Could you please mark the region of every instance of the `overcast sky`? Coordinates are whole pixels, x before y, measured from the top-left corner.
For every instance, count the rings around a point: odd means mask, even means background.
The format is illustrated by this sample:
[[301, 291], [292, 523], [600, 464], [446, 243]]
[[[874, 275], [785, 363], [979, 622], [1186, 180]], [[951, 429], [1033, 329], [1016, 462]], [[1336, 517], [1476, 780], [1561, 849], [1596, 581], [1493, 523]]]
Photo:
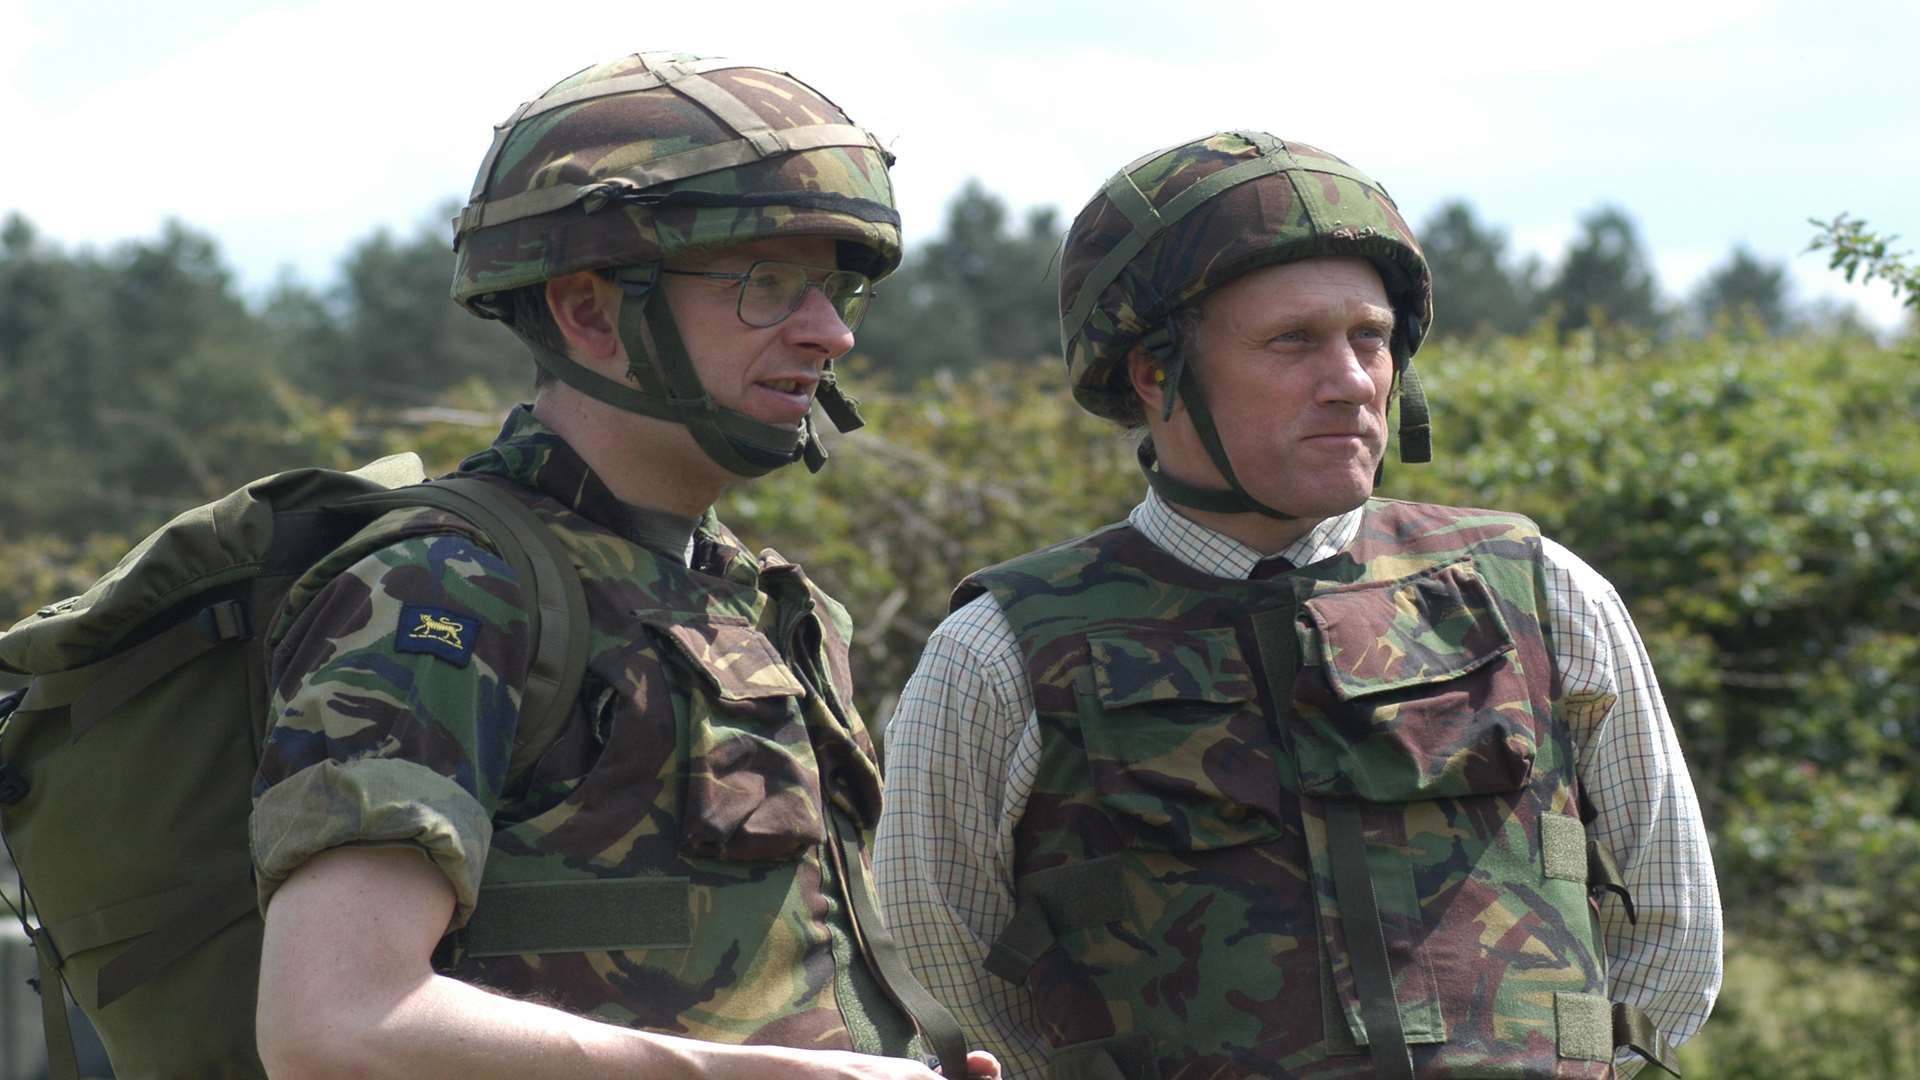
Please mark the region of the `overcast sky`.
[[443, 200], [464, 196], [496, 121], [573, 70], [632, 50], [671, 48], [783, 67], [816, 86], [891, 145], [901, 158], [894, 174], [909, 243], [938, 234], [947, 201], [970, 176], [1018, 207], [1057, 205], [1068, 218], [1116, 168], [1142, 153], [1222, 128], [1253, 127], [1335, 151], [1386, 184], [1416, 227], [1446, 198], [1464, 197], [1522, 251], [1555, 261], [1585, 213], [1604, 203], [1624, 207], [1640, 225], [1666, 294], [1682, 295], [1737, 244], [1792, 265], [1799, 297], [1851, 297], [1880, 322], [1895, 319], [1898, 304], [1883, 286], [1847, 289], [1807, 247], [1810, 218], [1850, 211], [1920, 248], [1919, 5], [1906, 0], [1513, 2], [1090, 2], [914, 0], [568, 4], [378, 0], [0, 0], [0, 115], [7, 119], [0, 213], [21, 212], [51, 241], [70, 247], [152, 236], [169, 216], [215, 235], [245, 288], [257, 294], [282, 271], [325, 285], [346, 249], [381, 225], [412, 233]]

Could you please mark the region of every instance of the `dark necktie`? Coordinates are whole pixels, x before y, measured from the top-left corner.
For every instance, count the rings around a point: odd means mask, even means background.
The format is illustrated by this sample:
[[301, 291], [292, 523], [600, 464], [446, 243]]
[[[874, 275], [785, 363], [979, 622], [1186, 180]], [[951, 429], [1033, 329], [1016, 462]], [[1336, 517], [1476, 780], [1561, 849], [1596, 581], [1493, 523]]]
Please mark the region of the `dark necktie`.
[[1257, 561], [1249, 575], [1249, 580], [1266, 580], [1288, 572], [1295, 568], [1294, 564], [1287, 558], [1275, 555], [1267, 557]]

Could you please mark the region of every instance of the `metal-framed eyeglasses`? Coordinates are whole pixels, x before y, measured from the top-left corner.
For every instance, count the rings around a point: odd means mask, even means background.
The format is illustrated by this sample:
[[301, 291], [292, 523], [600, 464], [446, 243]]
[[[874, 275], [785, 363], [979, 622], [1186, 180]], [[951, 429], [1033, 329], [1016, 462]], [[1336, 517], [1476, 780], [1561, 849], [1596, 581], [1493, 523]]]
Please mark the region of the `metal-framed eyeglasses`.
[[783, 321], [802, 305], [808, 287], [818, 287], [849, 331], [855, 330], [861, 322], [874, 294], [873, 282], [865, 275], [855, 271], [809, 267], [798, 263], [776, 260], [757, 260], [745, 272], [697, 271], [662, 268], [663, 273], [737, 283], [738, 292], [737, 313], [743, 324], [758, 328], [771, 327]]

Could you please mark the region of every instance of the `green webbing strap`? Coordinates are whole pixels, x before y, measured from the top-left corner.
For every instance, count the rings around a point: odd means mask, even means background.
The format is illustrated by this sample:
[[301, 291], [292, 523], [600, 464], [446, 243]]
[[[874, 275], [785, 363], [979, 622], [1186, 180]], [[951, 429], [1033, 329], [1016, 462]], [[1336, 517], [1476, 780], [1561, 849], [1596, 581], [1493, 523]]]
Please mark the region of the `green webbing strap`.
[[1145, 475], [1150, 487], [1163, 499], [1175, 505], [1206, 512], [1223, 513], [1245, 512], [1244, 499], [1232, 490], [1205, 488], [1190, 484], [1171, 475], [1158, 467], [1156, 453], [1150, 440], [1143, 440], [1136, 448], [1136, 460]]
[[1129, 221], [1135, 232], [1150, 237], [1163, 230], [1166, 224], [1129, 174], [1123, 171], [1111, 179], [1104, 189], [1107, 196]]
[[[495, 125], [493, 138], [480, 166], [470, 196], [470, 202], [476, 202], [483, 196], [492, 177], [492, 172], [499, 155], [507, 139], [515, 127], [533, 108], [533, 102], [521, 103], [504, 121]], [[461, 219], [457, 216], [455, 220], [456, 227]], [[456, 248], [458, 239], [456, 232]]]
[[1298, 638], [1293, 629], [1297, 606], [1291, 604], [1255, 613], [1250, 619], [1270, 698], [1277, 715], [1275, 723], [1284, 729], [1293, 694], [1293, 687], [1299, 664]]
[[1409, 358], [1400, 372], [1401, 388], [1400, 413], [1400, 461], [1408, 464], [1425, 463], [1431, 460], [1431, 435], [1429, 410], [1421, 382]]
[[690, 74], [703, 74], [710, 71], [757, 66], [723, 58], [708, 58], [697, 60], [674, 59], [672, 53], [640, 53], [650, 70], [635, 73], [610, 79], [584, 83], [564, 91], [548, 94], [524, 107], [526, 116], [536, 116], [552, 110], [579, 102], [654, 88]]
[[668, 82], [670, 89], [694, 102], [732, 129], [734, 133], [751, 146], [757, 155], [764, 158], [780, 152], [783, 147], [768, 123], [737, 97], [718, 84], [695, 73], [682, 70], [678, 76]]
[[1048, 919], [1045, 905], [1036, 898], [1017, 902], [1013, 916], [993, 942], [983, 966], [990, 974], [1017, 986], [1023, 986], [1035, 964], [1055, 943], [1056, 935]]
[[[525, 119], [582, 101], [655, 88], [678, 74], [703, 72], [738, 65], [727, 60], [710, 59], [691, 63], [673, 62], [670, 71], [651, 70], [602, 81], [587, 83], [519, 105], [507, 118], [494, 126], [494, 138], [479, 168], [469, 199], [469, 203], [477, 203], [485, 193], [500, 153], [515, 127]], [[455, 221], [458, 228], [467, 215], [464, 211]]]
[[688, 402], [673, 401], [661, 395], [646, 392], [601, 376], [558, 352], [529, 342], [528, 347], [537, 365], [549, 374], [581, 393], [628, 412], [677, 422], [687, 409], [702, 407], [703, 400]]
[[850, 900], [855, 927], [883, 987], [918, 1026], [939, 1059], [943, 1076], [959, 1079], [968, 1076], [965, 1038], [951, 1013], [921, 985], [908, 968], [870, 898], [873, 893], [857, 841], [848, 839], [844, 815], [828, 803], [827, 815], [832, 827], [831, 846]]
[[1276, 140], [1262, 147], [1257, 157], [1212, 174], [1190, 186], [1156, 211], [1147, 206], [1151, 217], [1137, 216], [1139, 205], [1147, 201], [1125, 168], [1111, 177], [1101, 191], [1126, 217], [1135, 229], [1102, 258], [1085, 279], [1063, 321], [1063, 340], [1070, 341], [1080, 334], [1100, 295], [1155, 236], [1171, 227], [1201, 205], [1228, 188], [1278, 172], [1301, 167], [1283, 145]]
[[[703, 74], [712, 71], [753, 66], [711, 57], [695, 61], [663, 60], [652, 70], [581, 85], [521, 105], [495, 128], [493, 141], [479, 168], [467, 205], [454, 219], [456, 250], [463, 235], [470, 231], [552, 212], [604, 193], [610, 187], [644, 189], [720, 170], [742, 166], [781, 153], [840, 146], [866, 148], [886, 156], [887, 150], [868, 131], [851, 124], [809, 124], [775, 131], [745, 103]], [[737, 134], [739, 138], [626, 165], [613, 174], [582, 184], [545, 187], [490, 201], [483, 201], [501, 152], [519, 123], [559, 108], [601, 98], [649, 90], [666, 85], [700, 105]]]
[[[993, 944], [984, 965], [988, 972], [1017, 985], [1023, 985], [1033, 965], [1053, 946], [1056, 934], [1094, 927], [1130, 917], [1123, 875], [1115, 858], [1107, 857], [1084, 862], [1074, 862], [1029, 874], [1020, 879], [1015, 914]], [[1090, 684], [1092, 676], [1083, 669], [1083, 682]]]
[[1193, 367], [1177, 362], [1178, 345], [1169, 337], [1158, 355], [1162, 363], [1177, 370], [1171, 384], [1177, 389], [1167, 390], [1169, 413], [1173, 394], [1177, 393], [1184, 401], [1200, 441], [1216, 469], [1229, 484], [1229, 489], [1203, 488], [1171, 476], [1154, 464], [1157, 459], [1149, 441], [1143, 441], [1135, 452], [1150, 485], [1164, 499], [1174, 504], [1206, 512], [1231, 513], [1255, 512], [1276, 520], [1296, 520], [1296, 516], [1263, 504], [1249, 494], [1239, 480], [1222, 442]]
[[[579, 392], [618, 409], [683, 424], [710, 459], [736, 475], [752, 479], [802, 459], [816, 473], [827, 458], [810, 414], [796, 429], [761, 422], [744, 413], [719, 406], [705, 390], [677, 328], [663, 290], [656, 287], [659, 266], [626, 269], [612, 279], [625, 293], [617, 330], [629, 357], [629, 370], [637, 385], [631, 386], [600, 375], [557, 351], [529, 343], [534, 359], [542, 369]], [[816, 396], [839, 431], [851, 431], [865, 424], [854, 401], [839, 385], [829, 365]]]
[[123, 949], [100, 969], [96, 982], [96, 1007], [104, 1008], [123, 995], [141, 985], [234, 923], [258, 912], [258, 896], [249, 877], [225, 884], [220, 890], [225, 896], [190, 908], [167, 923], [157, 926]]
[[1106, 1047], [1098, 1047], [1087, 1053], [1066, 1059], [1052, 1061], [1048, 1075], [1051, 1080], [1137, 1080], [1124, 1070]]
[[546, 750], [573, 708], [590, 652], [590, 624], [584, 590], [570, 552], [528, 506], [491, 483], [476, 477], [453, 477], [347, 500], [340, 508], [379, 511], [425, 506], [442, 509], [474, 524], [490, 539], [522, 585], [533, 625], [529, 627], [534, 645], [508, 777], [517, 776]]
[[39, 963], [35, 987], [41, 1000], [42, 1020], [48, 1058], [48, 1073], [50, 1080], [81, 1080], [66, 1005], [66, 994], [60, 970], [62, 963], [51, 936], [42, 928], [30, 936]]
[[1613, 1040], [1616, 1049], [1629, 1049], [1639, 1054], [1650, 1063], [1676, 1077], [1680, 1076], [1675, 1052], [1662, 1033], [1641, 1008], [1624, 1002], [1615, 1002], [1612, 1011]]
[[803, 442], [813, 436], [809, 425], [798, 431], [760, 422], [745, 415], [719, 406], [706, 392], [675, 324], [663, 289], [649, 288], [644, 302], [623, 304], [620, 316], [620, 332], [630, 358], [652, 360], [673, 400], [696, 403], [679, 417], [705, 453], [729, 472], [746, 477], [757, 477], [801, 458]]
[[837, 375], [829, 364], [823, 372], [816, 393], [816, 398], [837, 430], [842, 433], [847, 433], [865, 426], [865, 420], [859, 410], [859, 400], [847, 392], [839, 385]]
[[130, 939], [146, 933], [197, 908], [216, 904], [219, 895], [237, 886], [252, 894], [251, 877], [243, 870], [238, 876], [230, 875], [211, 888], [192, 883], [66, 919], [47, 922], [45, 927], [50, 936], [68, 952], [79, 953]]
[[763, 151], [747, 138], [714, 144], [629, 166], [616, 175], [603, 176], [588, 183], [537, 188], [498, 199], [468, 204], [453, 220], [457, 238], [472, 231], [550, 213], [601, 196], [642, 191], [697, 176], [752, 164], [774, 153], [796, 153], [815, 149], [843, 147], [886, 152], [871, 133], [857, 126], [845, 124], [817, 124], [765, 133], [773, 148]]
[[1410, 1051], [1399, 1012], [1388, 953], [1372, 883], [1366, 843], [1358, 803], [1351, 800], [1329, 800], [1325, 803], [1328, 837], [1328, 852], [1335, 880], [1336, 893], [1375, 1074], [1381, 1080], [1412, 1080], [1414, 1075]]
[[240, 601], [222, 601], [203, 610], [129, 650], [91, 665], [36, 677], [18, 708], [20, 712], [69, 706], [71, 738], [78, 739], [109, 714], [146, 690], [151, 684], [221, 644], [248, 637], [252, 632]]
[[555, 952], [644, 950], [654, 948], [684, 948], [692, 942], [690, 879], [679, 877], [634, 877], [564, 881], [482, 884], [473, 914], [461, 937], [466, 956], [501, 956]]
[[1637, 915], [1634, 902], [1616, 861], [1609, 851], [1596, 839], [1590, 838], [1586, 840], [1587, 870], [1587, 886], [1589, 891], [1603, 888], [1617, 894], [1631, 925], [1637, 925]]

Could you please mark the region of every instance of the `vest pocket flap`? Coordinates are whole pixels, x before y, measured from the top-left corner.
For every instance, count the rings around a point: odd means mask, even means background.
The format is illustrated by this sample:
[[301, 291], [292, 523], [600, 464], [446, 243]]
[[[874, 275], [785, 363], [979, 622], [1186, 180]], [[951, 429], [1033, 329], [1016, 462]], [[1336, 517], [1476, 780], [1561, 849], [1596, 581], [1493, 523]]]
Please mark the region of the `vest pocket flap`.
[[1206, 627], [1189, 631], [1142, 634], [1088, 635], [1096, 695], [1104, 708], [1117, 708], [1169, 701], [1209, 702], [1225, 705], [1249, 701], [1253, 695], [1251, 676], [1231, 627]]
[[1255, 690], [1233, 628], [1221, 626], [1182, 631], [1151, 629], [1088, 638], [1091, 663], [1080, 670], [1078, 694], [1085, 751], [1092, 786], [1100, 802], [1126, 832], [1130, 847], [1164, 850], [1202, 850], [1239, 845], [1270, 837], [1278, 826], [1279, 778], [1271, 722], [1251, 702]]
[[1330, 590], [1308, 600], [1305, 606], [1317, 633], [1318, 654], [1336, 696], [1343, 701], [1453, 679], [1469, 673], [1514, 650], [1514, 641], [1485, 583], [1468, 562], [1455, 562], [1397, 581]]
[[676, 645], [679, 652], [713, 684], [721, 701], [736, 702], [804, 695], [804, 686], [787, 666], [765, 635], [742, 619], [719, 616], [677, 616], [673, 619], [651, 618], [642, 620]]

